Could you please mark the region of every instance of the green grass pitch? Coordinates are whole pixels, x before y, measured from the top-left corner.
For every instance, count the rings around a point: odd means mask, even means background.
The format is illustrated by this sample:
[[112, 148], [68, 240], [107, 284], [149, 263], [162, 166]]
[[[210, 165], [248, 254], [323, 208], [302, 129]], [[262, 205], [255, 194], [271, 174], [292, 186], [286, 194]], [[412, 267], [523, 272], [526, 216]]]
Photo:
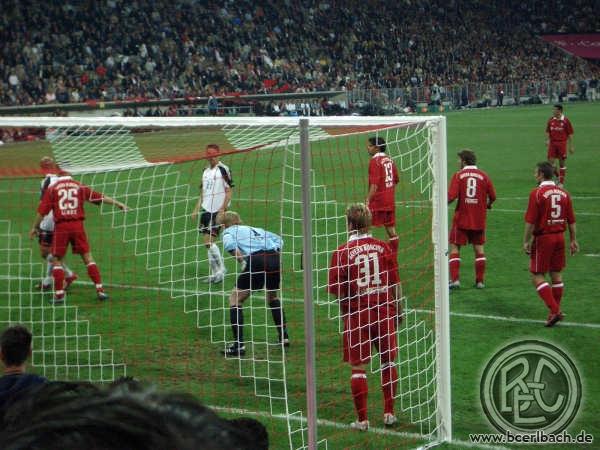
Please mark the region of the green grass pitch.
[[[208, 289], [205, 284], [190, 280], [192, 274], [204, 275], [207, 269], [191, 262], [206, 255], [192, 227], [160, 221], [160, 217], [185, 216], [192, 210], [203, 163], [195, 160], [163, 169], [152, 179], [131, 179], [129, 183], [143, 183], [148, 194], [146, 198], [130, 198], [137, 215], [114, 213], [105, 205], [101, 216], [94, 206], [87, 205], [87, 227], [95, 255], [112, 298], [108, 304], [97, 303], [92, 288], [83, 282], [74, 285], [68, 302], [78, 309], [18, 308], [14, 305], [42, 304], [50, 296], [30, 293], [31, 280], [37, 280], [42, 265], [34, 265], [33, 273], [23, 273], [24, 250], [3, 251], [0, 292], [23, 292], [9, 300], [11, 308], [0, 308], [0, 323], [35, 321], [34, 335], [55, 337], [35, 340], [38, 349], [54, 349], [36, 361], [54, 367], [51, 378], [107, 379], [125, 373], [160, 385], [163, 389], [188, 391], [207, 404], [228, 407], [219, 411], [226, 415], [257, 412], [270, 431], [273, 450], [289, 446], [282, 402], [271, 398], [282, 395], [281, 349], [255, 346], [252, 355], [272, 362], [250, 365], [224, 359], [218, 354], [223, 345], [210, 342], [230, 337], [224, 295], [234, 283], [235, 264], [228, 259], [229, 278], [213, 294], [181, 295]], [[551, 113], [551, 105], [447, 113], [449, 177], [457, 168], [455, 153], [466, 146], [476, 151], [479, 165], [494, 181], [499, 199], [488, 215], [486, 290], [472, 289], [473, 250], [463, 248], [461, 274], [463, 288], [451, 294], [452, 412], [454, 439], [467, 442], [469, 433], [493, 432], [479, 404], [479, 381], [486, 362], [504, 343], [537, 337], [560, 346], [578, 365], [584, 388], [581, 410], [569, 429], [573, 435], [582, 430], [600, 437], [596, 411], [600, 408], [600, 313], [597, 289], [600, 264], [600, 183], [596, 174], [600, 136], [600, 104], [566, 104], [565, 113], [575, 126], [575, 154], [569, 157], [566, 185], [574, 199], [581, 253], [568, 259], [563, 305], [566, 321], [551, 330], [542, 327], [547, 311], [529, 281], [528, 260], [521, 250], [524, 211], [530, 189], [534, 186], [533, 171], [536, 162], [545, 159], [545, 122]], [[317, 310], [318, 399], [321, 437], [329, 440], [328, 448], [406, 448], [422, 443], [412, 435], [420, 429], [407, 423], [398, 428], [402, 435], [374, 433], [356, 434], [339, 427], [354, 419], [349, 390], [349, 368], [342, 363], [336, 322], [327, 319], [328, 308], [320, 305]], [[274, 151], [227, 155], [222, 159], [232, 167], [237, 184], [232, 205], [248, 223], [276, 231], [285, 208], [268, 200], [281, 194], [281, 155]], [[335, 151], [341, 170], [316, 146], [315, 170], [322, 170], [322, 182], [332, 186], [328, 192], [315, 191], [315, 215], [330, 216], [335, 205], [323, 202], [333, 197], [341, 205], [364, 197], [368, 159], [362, 137], [345, 139]], [[0, 249], [32, 249], [32, 261], [38, 264], [37, 245], [26, 238], [37, 200], [38, 178], [0, 178], [0, 232], [4, 237], [10, 220], [10, 235]], [[415, 209], [400, 208], [401, 255], [414, 263], [400, 267], [409, 299], [423, 297], [423, 307], [431, 306], [430, 264], [418, 260], [430, 234], [426, 227], [430, 216]], [[305, 409], [301, 302], [286, 304], [293, 342], [285, 360], [290, 413]], [[193, 134], [153, 139], [151, 133], [135, 137], [141, 149], [149, 159], [158, 159], [224, 139], [216, 130], [199, 141]], [[0, 147], [0, 165], [4, 168], [34, 167], [42, 154], [51, 153], [48, 144], [38, 142]], [[127, 200], [128, 187], [123, 175], [109, 173], [83, 177], [88, 184], [102, 185], [108, 194]], [[245, 306], [247, 322], [271, 324], [261, 295], [255, 295]], [[284, 298], [302, 300], [301, 271], [287, 271]], [[381, 408], [377, 374], [370, 374], [370, 413], [377, 428]], [[246, 335], [274, 339], [272, 327], [246, 327]], [[321, 266], [327, 261], [329, 241], [313, 242], [320, 252], [315, 258]], [[318, 221], [318, 234], [326, 234], [343, 225], [334, 221]], [[77, 334], [77, 352], [60, 352], [68, 340], [59, 336]], [[85, 269], [79, 260], [70, 255], [67, 260], [86, 282]], [[411, 200], [420, 200], [417, 190], [405, 186]], [[139, 239], [161, 233], [169, 239]], [[284, 222], [284, 233], [292, 233], [292, 222]], [[286, 258], [283, 265], [290, 268], [299, 262]], [[203, 310], [200, 314], [184, 314], [184, 310]], [[148, 269], [146, 259], [161, 267]], [[210, 314], [213, 324], [224, 324], [207, 329]], [[361, 149], [342, 156], [346, 148]], [[446, 448], [464, 448], [460, 442]], [[316, 282], [323, 284], [322, 272]]]

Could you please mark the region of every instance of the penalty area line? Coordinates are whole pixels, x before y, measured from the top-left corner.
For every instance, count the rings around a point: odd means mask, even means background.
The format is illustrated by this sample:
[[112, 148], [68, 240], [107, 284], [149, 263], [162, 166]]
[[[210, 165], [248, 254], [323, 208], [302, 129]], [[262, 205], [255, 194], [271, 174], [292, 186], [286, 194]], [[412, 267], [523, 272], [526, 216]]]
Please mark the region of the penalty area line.
[[[114, 283], [108, 284], [104, 283], [105, 286], [115, 288], [170, 293], [172, 292], [197, 296], [206, 295], [227, 295], [230, 290], [224, 291], [225, 290], [212, 291], [171, 288]], [[543, 320], [505, 316], [489, 315], [451, 311], [450, 315], [454, 317], [495, 321], [501, 321], [517, 323], [534, 324], [545, 324]], [[561, 322], [559, 326], [566, 327], [600, 329], [600, 323]], [[304, 299], [296, 298], [284, 298], [284, 302], [304, 303]], [[418, 313], [433, 314], [433, 310], [425, 309], [411, 309]], [[33, 280], [28, 277], [12, 277], [0, 276], [0, 280], [5, 279], [22, 279]], [[90, 281], [77, 280], [76, 284], [93, 285]], [[182, 297], [173, 297], [172, 300], [177, 300]]]
[[[542, 320], [514, 317], [510, 316], [508, 317], [504, 316], [477, 314], [457, 312], [451, 311], [450, 315], [454, 317], [489, 320], [494, 321], [504, 321], [517, 323], [540, 324], [546, 323]], [[109, 286], [125, 289], [134, 289], [162, 292], [174, 292], [193, 295], [225, 294], [229, 291], [195, 291], [187, 289], [171, 289], [162, 287], [133, 285], [125, 284], [110, 284]], [[600, 329], [600, 324], [593, 323], [561, 322], [560, 326]], [[296, 303], [304, 303], [304, 299], [294, 298], [284, 299], [284, 301], [290, 301]], [[413, 309], [419, 313], [433, 314], [433, 310], [421, 309]], [[87, 281], [76, 282], [91, 285], [93, 284]]]

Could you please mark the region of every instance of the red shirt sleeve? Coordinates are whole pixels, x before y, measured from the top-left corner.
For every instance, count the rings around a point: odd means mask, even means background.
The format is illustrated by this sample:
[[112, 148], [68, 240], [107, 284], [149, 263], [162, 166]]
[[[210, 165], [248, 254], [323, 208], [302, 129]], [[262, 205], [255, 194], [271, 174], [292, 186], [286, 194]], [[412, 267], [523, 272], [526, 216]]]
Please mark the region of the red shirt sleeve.
[[529, 198], [529, 202], [525, 216], [525, 221], [530, 224], [536, 224], [538, 212], [538, 208], [536, 196], [537, 192], [537, 188], [531, 191]]
[[452, 178], [448, 192], [448, 202], [454, 201], [454, 200], [458, 198], [459, 190], [459, 185], [457, 173], [455, 173]]
[[370, 160], [369, 167], [369, 187], [372, 185], [378, 185], [379, 183], [379, 174], [377, 169], [378, 169], [374, 159], [373, 158]]
[[51, 189], [46, 189], [39, 204], [37, 212], [43, 216], [47, 215], [52, 209]]
[[567, 136], [571, 136], [573, 133], [574, 135], [574, 130], [570, 121], [570, 120], [565, 118], [565, 134], [566, 132]]
[[333, 254], [331, 259], [328, 277], [328, 292], [334, 295], [340, 299], [347, 297], [347, 285], [342, 278], [343, 271], [341, 270], [340, 253], [337, 249]]
[[387, 254], [388, 268], [388, 284], [390, 287], [396, 285], [400, 283], [400, 280], [397, 262], [390, 249], [390, 253]]
[[547, 121], [546, 130], [545, 128], [546, 133], [550, 133], [550, 123], [552, 119], [550, 119]]
[[81, 189], [83, 197], [83, 199], [88, 201], [92, 203], [98, 203], [102, 202], [103, 198], [103, 194], [95, 191], [90, 188], [90, 187], [83, 185], [81, 185], [80, 189]]

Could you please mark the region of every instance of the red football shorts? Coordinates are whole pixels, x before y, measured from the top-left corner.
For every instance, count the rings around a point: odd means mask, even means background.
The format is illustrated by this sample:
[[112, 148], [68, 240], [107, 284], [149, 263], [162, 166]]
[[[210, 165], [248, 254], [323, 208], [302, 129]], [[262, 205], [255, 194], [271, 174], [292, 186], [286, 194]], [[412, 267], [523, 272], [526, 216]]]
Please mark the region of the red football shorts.
[[547, 157], [549, 159], [553, 158], [554, 159], [567, 159], [567, 141], [557, 142], [553, 142], [551, 141], [548, 146], [548, 150]]
[[395, 211], [372, 211], [372, 226], [395, 226]]
[[471, 230], [461, 229], [454, 225], [453, 225], [451, 230], [449, 236], [450, 243], [455, 245], [462, 246], [466, 245], [470, 243], [474, 245], [483, 245], [485, 242], [485, 230]]
[[560, 272], [565, 266], [565, 242], [563, 233], [552, 233], [536, 236], [534, 237], [530, 257], [530, 272], [537, 273]]
[[390, 305], [380, 305], [371, 308], [352, 312], [344, 317], [343, 349], [345, 361], [353, 365], [365, 363], [371, 360], [371, 350], [373, 346], [379, 351], [382, 364], [395, 360], [397, 353], [396, 330], [396, 313], [394, 307]]
[[66, 253], [68, 245], [71, 244], [73, 253], [78, 254], [83, 254], [89, 252], [90, 249], [86, 233], [84, 227], [83, 221], [79, 220], [75, 220], [56, 223], [54, 233], [52, 249], [52, 255], [60, 257], [64, 257]]

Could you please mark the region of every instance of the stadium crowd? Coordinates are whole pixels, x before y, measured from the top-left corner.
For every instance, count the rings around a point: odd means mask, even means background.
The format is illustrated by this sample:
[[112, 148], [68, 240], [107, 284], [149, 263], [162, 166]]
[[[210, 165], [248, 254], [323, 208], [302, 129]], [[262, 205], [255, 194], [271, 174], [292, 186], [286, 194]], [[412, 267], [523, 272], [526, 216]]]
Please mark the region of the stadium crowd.
[[434, 0], [429, 2], [372, 0], [367, 2], [231, 0], [222, 1], [158, 0], [147, 2], [117, 0], [70, 2], [42, 2], [38, 0], [6, 0], [0, 13], [0, 105], [22, 105], [107, 100], [167, 98], [232, 93], [257, 93], [430, 85], [453, 85], [476, 81], [495, 83], [499, 82], [556, 79], [590, 79], [598, 76], [599, 66], [568, 55], [539, 39], [538, 34], [553, 32], [598, 32], [598, 21], [589, 1], [579, 0], [568, 2], [557, 0], [522, 2], [516, 0], [484, 1]]

